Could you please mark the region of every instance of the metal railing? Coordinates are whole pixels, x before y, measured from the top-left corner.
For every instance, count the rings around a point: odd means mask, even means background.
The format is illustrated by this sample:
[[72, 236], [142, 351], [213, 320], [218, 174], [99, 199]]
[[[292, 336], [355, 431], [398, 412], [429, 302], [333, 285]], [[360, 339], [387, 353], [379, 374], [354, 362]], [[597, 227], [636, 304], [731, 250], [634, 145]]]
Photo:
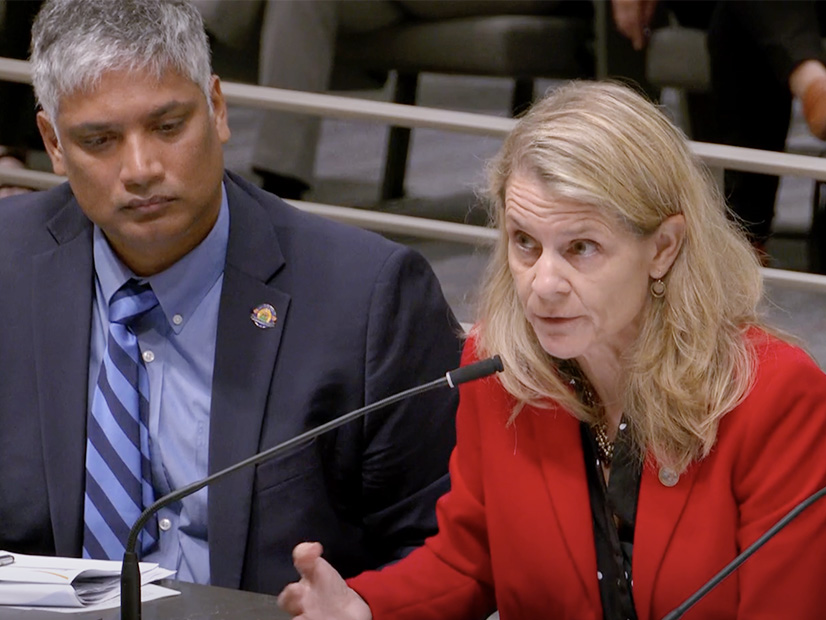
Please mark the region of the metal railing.
[[[462, 224], [404, 215], [385, 213], [363, 209], [292, 200], [287, 200], [295, 207], [324, 217], [382, 233], [407, 235], [436, 240], [480, 245], [491, 243], [497, 238], [497, 231], [486, 227]], [[36, 189], [48, 189], [66, 181], [64, 177], [45, 172], [22, 169], [0, 168], [0, 184], [6, 183]]]
[[[225, 82], [222, 89], [228, 103], [263, 109], [318, 115], [333, 118], [362, 120], [413, 128], [426, 128], [504, 138], [516, 122], [512, 119], [475, 113], [460, 112], [331, 95]], [[826, 159], [796, 154], [770, 152], [754, 149], [691, 141], [691, 148], [708, 166], [783, 176], [803, 176], [826, 181]], [[0, 79], [24, 83], [30, 83], [30, 70], [28, 61], [0, 58]]]
[[[232, 83], [222, 83], [222, 89], [228, 103], [263, 109], [318, 115], [333, 118], [361, 120], [413, 128], [425, 128], [503, 138], [516, 122], [512, 119], [474, 113], [460, 112], [331, 95]], [[476, 244], [488, 244], [497, 238], [497, 232], [489, 228], [338, 206], [298, 201], [289, 201], [297, 208], [382, 233], [403, 234], [438, 240]], [[699, 142], [690, 142], [691, 149], [711, 168], [730, 169], [783, 176], [800, 176], [826, 181], [826, 158], [768, 151]], [[826, 276], [767, 268], [763, 270], [766, 281], [826, 292]], [[65, 181], [61, 176], [29, 170], [0, 169], [0, 182], [20, 184], [38, 189], [46, 189]], [[0, 80], [30, 83], [29, 62], [0, 57]]]

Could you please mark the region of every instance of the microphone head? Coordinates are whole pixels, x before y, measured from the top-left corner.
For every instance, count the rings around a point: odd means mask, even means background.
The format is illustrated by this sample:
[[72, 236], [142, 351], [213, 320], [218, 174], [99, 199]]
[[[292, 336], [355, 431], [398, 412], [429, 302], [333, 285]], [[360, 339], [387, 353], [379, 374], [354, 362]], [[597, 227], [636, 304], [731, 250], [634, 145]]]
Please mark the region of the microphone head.
[[488, 376], [504, 370], [503, 364], [499, 355], [494, 356], [448, 372], [446, 376], [449, 387], [455, 387], [460, 384]]

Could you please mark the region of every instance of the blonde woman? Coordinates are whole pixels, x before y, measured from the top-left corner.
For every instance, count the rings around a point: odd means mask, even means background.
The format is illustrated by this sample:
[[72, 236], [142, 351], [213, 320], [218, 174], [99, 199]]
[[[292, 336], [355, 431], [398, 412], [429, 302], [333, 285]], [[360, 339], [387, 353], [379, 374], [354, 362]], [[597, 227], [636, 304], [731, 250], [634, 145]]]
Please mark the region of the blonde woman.
[[[762, 288], [757, 258], [738, 228], [726, 217], [725, 204], [680, 133], [655, 106], [622, 85], [580, 82], [560, 88], [538, 104], [519, 122], [490, 168], [490, 195], [494, 219], [501, 233], [482, 294], [480, 319], [466, 345], [464, 362], [498, 352], [505, 362], [506, 373], [462, 388], [458, 418], [458, 443], [451, 460], [452, 490], [438, 503], [439, 533], [399, 564], [343, 582], [320, 556], [321, 544], [300, 544], [293, 555], [302, 580], [287, 587], [279, 599], [284, 608], [301, 619], [477, 619], [498, 608], [502, 620], [663, 618], [805, 497], [826, 485], [826, 377], [804, 352], [768, 331], [757, 314]], [[826, 602], [821, 566], [826, 554], [826, 505], [815, 504], [688, 613], [686, 619], [821, 618]]]

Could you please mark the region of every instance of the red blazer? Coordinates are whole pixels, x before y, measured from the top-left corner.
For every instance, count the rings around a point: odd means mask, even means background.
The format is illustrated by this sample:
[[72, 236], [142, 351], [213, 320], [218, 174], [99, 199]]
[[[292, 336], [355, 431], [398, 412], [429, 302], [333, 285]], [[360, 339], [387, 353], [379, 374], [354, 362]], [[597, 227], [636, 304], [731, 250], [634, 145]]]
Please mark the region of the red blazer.
[[[348, 583], [370, 603], [374, 619], [417, 620], [480, 619], [498, 607], [502, 620], [576, 619], [602, 620], [591, 512], [578, 421], [561, 409], [525, 408], [511, 427], [505, 427], [513, 402], [494, 377], [462, 386], [457, 424], [458, 442], [451, 459], [452, 490], [438, 502], [439, 532], [406, 559], [379, 572], [364, 573]], [[758, 332], [753, 336], [759, 340], [756, 384], [743, 403], [723, 417], [713, 453], [681, 475], [673, 487], [662, 483], [657, 466], [647, 463], [641, 478], [633, 555], [633, 594], [639, 620], [659, 620], [682, 602], [803, 499], [826, 485], [826, 377], [809, 357], [799, 349]], [[810, 507], [683, 617], [696, 620], [767, 619], [821, 619], [826, 617], [826, 500]], [[474, 361], [472, 340], [465, 348], [464, 363]]]

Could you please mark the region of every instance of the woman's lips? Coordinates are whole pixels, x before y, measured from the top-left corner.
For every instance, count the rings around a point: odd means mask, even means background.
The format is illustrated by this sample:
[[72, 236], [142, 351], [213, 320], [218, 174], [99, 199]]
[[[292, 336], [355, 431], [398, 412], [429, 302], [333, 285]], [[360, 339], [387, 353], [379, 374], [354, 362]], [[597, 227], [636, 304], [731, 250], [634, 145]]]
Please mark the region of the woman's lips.
[[579, 317], [553, 317], [537, 316], [537, 318], [541, 323], [554, 326], [563, 326], [571, 323], [577, 320]]

